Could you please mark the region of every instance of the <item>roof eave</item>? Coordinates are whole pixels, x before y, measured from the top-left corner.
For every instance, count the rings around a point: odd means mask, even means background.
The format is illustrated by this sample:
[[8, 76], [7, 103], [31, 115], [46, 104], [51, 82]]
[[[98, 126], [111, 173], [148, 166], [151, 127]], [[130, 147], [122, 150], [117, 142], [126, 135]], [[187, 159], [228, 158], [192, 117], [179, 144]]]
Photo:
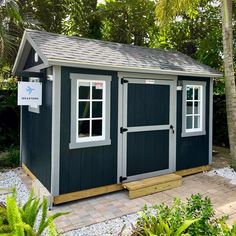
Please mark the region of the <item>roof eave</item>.
[[15, 75], [17, 70], [18, 65], [20, 61], [21, 56], [23, 52], [24, 46], [25, 48], [26, 40], [26, 31], [25, 31], [22, 38], [17, 54], [12, 70], [12, 74]]
[[50, 65], [57, 65], [62, 66], [75, 67], [91, 69], [108, 70], [122, 72], [120, 71], [127, 72], [138, 72], [142, 73], [159, 74], [166, 74], [173, 75], [186, 76], [205, 77], [214, 78], [223, 77], [223, 73], [212, 73], [198, 72], [194, 73], [185, 71], [170, 70], [166, 70], [155, 68], [151, 68], [131, 67], [123, 66], [100, 64], [91, 63], [87, 63], [80, 61], [72, 61], [56, 59], [48, 59], [49, 66]]

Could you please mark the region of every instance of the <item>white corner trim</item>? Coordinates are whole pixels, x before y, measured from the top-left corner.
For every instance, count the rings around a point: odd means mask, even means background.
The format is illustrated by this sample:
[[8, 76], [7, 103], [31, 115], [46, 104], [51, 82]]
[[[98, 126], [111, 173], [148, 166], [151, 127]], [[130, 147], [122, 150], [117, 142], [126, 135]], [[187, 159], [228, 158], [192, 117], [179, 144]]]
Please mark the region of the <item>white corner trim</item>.
[[213, 143], [213, 78], [210, 78], [209, 99], [209, 164], [212, 164], [212, 159]]
[[60, 125], [61, 97], [61, 67], [59, 66], [54, 66], [53, 68], [53, 72], [52, 93], [52, 131], [51, 152], [51, 192], [52, 196], [56, 196], [59, 195], [60, 175]]
[[23, 152], [22, 147], [22, 138], [23, 136], [22, 131], [23, 131], [22, 127], [23, 119], [22, 121], [23, 116], [22, 112], [23, 114], [22, 109], [23, 109], [21, 105], [20, 107], [20, 165], [21, 165], [23, 161], [22, 150]]

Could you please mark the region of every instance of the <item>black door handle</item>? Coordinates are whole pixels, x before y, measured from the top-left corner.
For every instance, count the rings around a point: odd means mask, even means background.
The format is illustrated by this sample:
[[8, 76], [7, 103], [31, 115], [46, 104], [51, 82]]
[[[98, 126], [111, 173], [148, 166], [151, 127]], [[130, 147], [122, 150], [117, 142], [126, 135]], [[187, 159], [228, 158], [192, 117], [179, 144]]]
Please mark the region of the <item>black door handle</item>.
[[174, 132], [174, 128], [173, 125], [170, 125], [170, 130], [171, 128], [173, 135], [175, 131]]

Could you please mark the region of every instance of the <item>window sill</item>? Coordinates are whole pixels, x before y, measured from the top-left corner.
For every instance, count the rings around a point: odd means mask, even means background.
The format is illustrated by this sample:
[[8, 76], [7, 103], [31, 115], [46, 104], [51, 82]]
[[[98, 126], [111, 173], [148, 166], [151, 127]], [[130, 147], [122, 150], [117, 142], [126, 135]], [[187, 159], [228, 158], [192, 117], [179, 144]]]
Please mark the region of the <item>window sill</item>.
[[77, 149], [82, 148], [93, 147], [102, 146], [111, 145], [111, 140], [109, 139], [110, 140], [94, 141], [85, 142], [71, 143], [69, 145], [69, 149]]
[[188, 132], [190, 133], [186, 132], [182, 132], [181, 137], [188, 137], [197, 136], [201, 136], [206, 135], [206, 131], [197, 131], [195, 132]]

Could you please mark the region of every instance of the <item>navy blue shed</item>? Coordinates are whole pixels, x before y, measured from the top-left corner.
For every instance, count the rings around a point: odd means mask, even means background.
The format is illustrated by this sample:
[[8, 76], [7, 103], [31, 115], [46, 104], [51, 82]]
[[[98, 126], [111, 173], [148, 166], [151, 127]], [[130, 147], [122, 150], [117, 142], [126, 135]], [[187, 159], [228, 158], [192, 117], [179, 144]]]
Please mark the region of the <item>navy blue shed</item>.
[[201, 64], [182, 53], [90, 39], [72, 37], [40, 31], [26, 30], [24, 34], [14, 66], [13, 73], [21, 77], [23, 81], [42, 81], [42, 106], [38, 107], [22, 106], [21, 111], [21, 161], [23, 166], [35, 176], [48, 190], [54, 198], [54, 204], [121, 189], [121, 183], [162, 175], [188, 169], [194, 172], [194, 168], [208, 166], [212, 161], [212, 116], [213, 78], [222, 76], [222, 74], [207, 66]]

